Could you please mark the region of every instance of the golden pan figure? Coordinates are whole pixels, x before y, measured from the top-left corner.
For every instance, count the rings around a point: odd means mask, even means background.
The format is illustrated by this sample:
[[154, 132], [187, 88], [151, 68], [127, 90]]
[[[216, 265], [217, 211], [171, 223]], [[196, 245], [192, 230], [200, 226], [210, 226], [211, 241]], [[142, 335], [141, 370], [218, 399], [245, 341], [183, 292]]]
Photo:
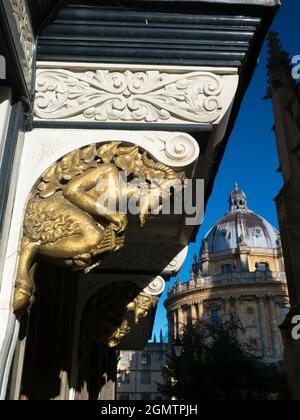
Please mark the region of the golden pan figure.
[[[39, 184], [30, 197], [25, 214], [23, 236], [21, 241], [13, 308], [16, 313], [21, 313], [32, 306], [34, 299], [34, 270], [38, 254], [57, 264], [70, 267], [74, 270], [83, 270], [87, 273], [101, 264], [101, 257], [104, 253], [117, 251], [124, 245], [125, 233], [128, 222], [127, 215], [116, 212], [99, 203], [99, 197], [103, 196], [107, 197], [118, 206], [122, 195], [126, 194], [127, 201], [133, 198], [139, 200], [143, 197], [140, 207], [139, 219], [142, 227], [152, 206], [151, 180], [161, 180], [161, 185], [178, 179], [182, 180], [182, 175], [148, 157], [146, 152], [142, 153], [137, 146], [122, 146], [120, 142], [112, 142], [98, 147], [94, 144], [68, 154], [55, 164], [42, 176]], [[120, 171], [126, 171], [127, 179], [125, 192], [120, 181]], [[128, 181], [137, 179], [149, 185], [146, 191], [137, 184]], [[159, 196], [163, 197], [163, 187]]]

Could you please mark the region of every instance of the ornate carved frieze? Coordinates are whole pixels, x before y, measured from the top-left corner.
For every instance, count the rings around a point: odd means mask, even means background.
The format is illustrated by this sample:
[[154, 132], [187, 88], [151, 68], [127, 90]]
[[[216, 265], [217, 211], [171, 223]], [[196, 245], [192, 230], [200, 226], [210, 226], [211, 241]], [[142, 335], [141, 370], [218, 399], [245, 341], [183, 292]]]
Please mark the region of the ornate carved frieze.
[[74, 67], [70, 68], [61, 64], [60, 68], [39, 68], [37, 72], [36, 89], [35, 118], [45, 120], [90, 121], [102, 122], [185, 123], [209, 124], [216, 123], [228, 109], [228, 82], [233, 76], [236, 81], [237, 76], [228, 75], [216, 74], [216, 72], [203, 70], [199, 71], [188, 69], [152, 68], [122, 67], [115, 69], [105, 66]]
[[31, 22], [28, 8], [26, 0], [10, 0], [11, 5], [13, 10], [13, 15], [15, 19], [17, 28], [19, 33], [19, 39], [24, 53], [26, 69], [31, 75], [32, 71], [32, 65], [35, 47], [34, 40], [33, 30]]

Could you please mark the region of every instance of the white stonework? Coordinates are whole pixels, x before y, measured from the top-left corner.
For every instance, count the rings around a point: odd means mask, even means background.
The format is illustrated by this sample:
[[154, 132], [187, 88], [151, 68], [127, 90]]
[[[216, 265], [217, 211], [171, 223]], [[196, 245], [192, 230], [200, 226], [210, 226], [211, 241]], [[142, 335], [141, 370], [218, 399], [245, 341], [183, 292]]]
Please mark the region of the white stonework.
[[97, 143], [113, 141], [122, 141], [132, 143], [137, 145], [148, 151], [153, 157], [162, 163], [177, 169], [181, 169], [194, 165], [199, 157], [200, 151], [198, 144], [191, 136], [185, 133], [154, 132], [148, 131], [139, 132], [133, 131], [95, 130], [90, 130], [40, 129], [36, 129], [31, 132], [26, 134], [26, 149], [29, 155], [27, 162], [32, 162], [34, 172], [30, 175], [35, 183], [43, 172], [56, 161], [66, 154], [73, 150], [93, 143]]
[[[13, 358], [15, 346], [18, 338], [19, 326], [11, 309], [11, 302], [15, 276], [15, 271], [18, 255], [18, 247], [20, 232], [20, 228], [24, 214], [19, 215], [15, 210], [15, 205], [21, 202], [23, 198], [18, 193], [17, 185], [19, 177], [20, 164], [24, 137], [24, 133], [20, 132], [15, 153], [15, 159], [11, 176], [11, 182], [8, 194], [5, 211], [3, 215], [3, 229], [1, 237], [0, 256], [0, 400], [4, 400], [6, 393], [6, 387], [9, 379], [10, 367]], [[1, 111], [0, 139], [6, 137], [9, 122], [8, 118], [10, 114], [10, 93], [7, 92], [6, 100], [0, 105]]]
[[158, 296], [158, 297], [162, 295], [165, 289], [165, 283], [164, 279], [160, 276], [157, 276], [144, 290], [144, 292], [150, 296]]
[[218, 124], [231, 105], [235, 95], [238, 83], [237, 69], [217, 69], [184, 67], [128, 66], [107, 64], [45, 63], [38, 63], [36, 86], [35, 119], [41, 120], [115, 122], [174, 123]]
[[174, 276], [175, 275], [180, 271], [188, 255], [189, 248], [187, 245], [170, 263], [164, 270], [163, 273], [165, 275], [170, 275]]
[[31, 75], [32, 71], [32, 65], [35, 48], [33, 30], [26, 0], [9, 0], [12, 7], [13, 13], [18, 31], [20, 43], [22, 47], [24, 53], [26, 69]]

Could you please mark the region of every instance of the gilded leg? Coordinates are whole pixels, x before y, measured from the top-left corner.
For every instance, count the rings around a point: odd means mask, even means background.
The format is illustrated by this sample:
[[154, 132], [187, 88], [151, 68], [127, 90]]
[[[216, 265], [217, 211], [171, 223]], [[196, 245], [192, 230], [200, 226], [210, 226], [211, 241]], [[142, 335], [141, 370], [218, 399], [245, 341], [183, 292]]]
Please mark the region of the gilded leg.
[[38, 251], [39, 244], [31, 243], [27, 238], [23, 238], [21, 242], [20, 250], [19, 265], [18, 263], [17, 277], [14, 295], [13, 304], [13, 308], [14, 312], [18, 312], [24, 310], [32, 305], [33, 301], [34, 285], [33, 279], [34, 271], [35, 266], [33, 265], [35, 257]]

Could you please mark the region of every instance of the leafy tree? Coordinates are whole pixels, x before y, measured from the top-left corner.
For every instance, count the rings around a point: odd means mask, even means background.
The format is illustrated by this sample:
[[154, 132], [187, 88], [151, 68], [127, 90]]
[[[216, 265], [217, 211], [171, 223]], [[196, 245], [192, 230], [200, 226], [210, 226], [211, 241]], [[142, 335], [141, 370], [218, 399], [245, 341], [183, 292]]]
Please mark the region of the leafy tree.
[[183, 345], [183, 352], [181, 357], [177, 358], [174, 353], [170, 355], [167, 367], [164, 369], [165, 383], [160, 389], [167, 397], [179, 400], [276, 400], [287, 400], [289, 395], [287, 380], [283, 367], [278, 365], [266, 365], [260, 362], [249, 350], [245, 345], [241, 345], [238, 339], [238, 333], [242, 334], [242, 329], [236, 319], [232, 318], [228, 322], [217, 324], [202, 322], [196, 325], [189, 324], [181, 333], [181, 337]]

